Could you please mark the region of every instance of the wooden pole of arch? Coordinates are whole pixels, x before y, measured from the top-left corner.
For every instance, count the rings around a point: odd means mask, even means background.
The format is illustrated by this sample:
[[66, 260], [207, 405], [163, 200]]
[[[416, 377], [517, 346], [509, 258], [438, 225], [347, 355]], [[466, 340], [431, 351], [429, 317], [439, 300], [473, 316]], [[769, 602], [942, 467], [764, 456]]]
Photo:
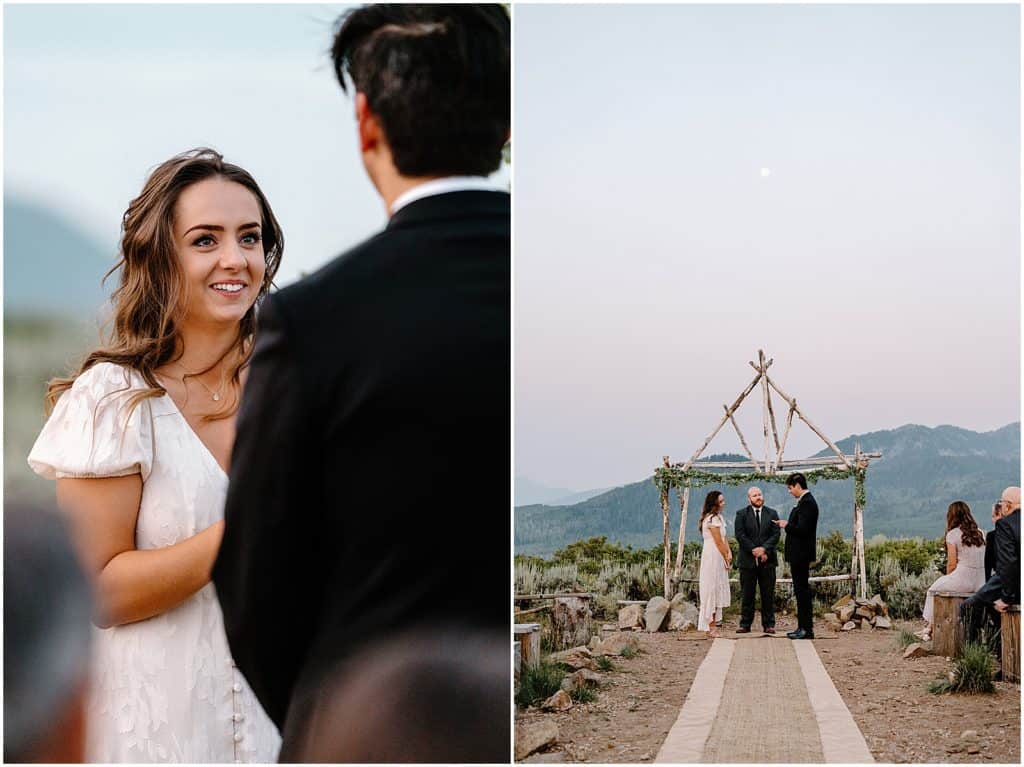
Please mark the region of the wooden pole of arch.
[[776, 466], [780, 465], [782, 461], [782, 455], [790, 432], [795, 411], [795, 399], [790, 407], [787, 418], [785, 429], [780, 446], [779, 445], [776, 461]]
[[763, 405], [762, 409], [763, 421], [763, 432], [765, 448], [764, 473], [770, 474], [772, 469], [771, 454], [771, 447], [769, 429], [769, 389], [767, 381], [767, 370], [765, 356], [763, 350], [758, 350], [759, 358], [759, 369], [762, 373], [761, 378], [761, 382]]
[[[859, 504], [856, 494], [856, 479], [855, 481], [854, 517], [855, 543], [854, 555], [857, 559], [857, 566], [859, 577], [857, 582], [858, 596], [866, 599], [867, 587], [865, 565], [864, 517], [864, 510]], [[855, 444], [855, 466], [866, 470], [867, 459], [863, 457], [860, 445]]]
[[[670, 548], [669, 525], [669, 490], [667, 485], [661, 489], [661, 502], [663, 517], [663, 542], [664, 546], [663, 567], [663, 571], [664, 595], [666, 599], [671, 599], [673, 595], [671, 592], [670, 569], [670, 561], [671, 555]], [[663, 456], [663, 463], [666, 468], [670, 467], [668, 456]]]
[[732, 406], [726, 408], [726, 413], [715, 428], [698, 449], [691, 457], [682, 468], [683, 471], [688, 470], [699, 457], [725, 424], [730, 419], [731, 415], [739, 406], [746, 397], [760, 381], [761, 375], [760, 373], [755, 378], [738, 397], [734, 402]]
[[771, 400], [770, 388], [767, 392], [767, 406], [770, 419], [775, 448], [778, 453], [778, 457], [773, 468], [773, 472], [777, 467], [780, 460], [781, 462], [781, 454], [782, 448], [779, 439], [775, 416]]
[[759, 464], [754, 457], [743, 435], [728, 406], [722, 404], [726, 412], [726, 416], [733, 426], [739, 438], [742, 445], [755, 469], [756, 470], [760, 468]]
[[684, 488], [680, 494], [680, 525], [679, 529], [677, 551], [673, 573], [673, 580], [677, 583], [680, 576], [685, 538], [685, 532], [687, 519], [688, 503], [690, 491], [690, 484], [686, 479]]
[[848, 459], [837, 446], [816, 427], [804, 414], [796, 405], [796, 402], [780, 389], [776, 383], [771, 378], [766, 375], [769, 385], [786, 401], [790, 404], [791, 408], [826, 444], [842, 461], [847, 468], [852, 468]]

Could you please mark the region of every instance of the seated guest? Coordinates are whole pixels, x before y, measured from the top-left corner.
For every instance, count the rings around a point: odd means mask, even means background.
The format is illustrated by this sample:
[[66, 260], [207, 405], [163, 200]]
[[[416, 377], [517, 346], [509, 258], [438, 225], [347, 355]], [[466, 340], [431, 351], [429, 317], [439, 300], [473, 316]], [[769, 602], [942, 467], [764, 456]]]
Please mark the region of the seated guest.
[[1009, 605], [1020, 604], [1020, 513], [1021, 491], [1019, 487], [1008, 487], [1001, 496], [1002, 518], [997, 521], [994, 533], [994, 541], [996, 552], [994, 573], [982, 587], [960, 606], [960, 616], [966, 627], [966, 637], [968, 641], [977, 639], [986, 621], [990, 622], [994, 643], [998, 648], [998, 614], [1005, 611]]
[[66, 763], [83, 761], [85, 730], [84, 695], [89, 666], [92, 605], [90, 588], [74, 554], [62, 519], [55, 511], [9, 504], [4, 511], [4, 712], [4, 762]]
[[320, 694], [309, 730], [295, 756], [307, 763], [429, 763], [508, 762], [510, 737], [508, 688], [503, 682], [509, 675], [508, 641], [504, 633], [478, 630], [466, 625], [425, 626], [367, 650], [337, 666]]
[[927, 627], [916, 634], [927, 642], [931, 637], [934, 618], [934, 594], [941, 591], [974, 592], [984, 584], [985, 537], [974, 520], [968, 505], [962, 501], [954, 501], [948, 508], [945, 540], [947, 552], [947, 574], [937, 579], [927, 591], [923, 614]]
[[[995, 545], [994, 540], [995, 532], [994, 528], [986, 534], [986, 539], [985, 560], [984, 564], [985, 572], [985, 580], [988, 581], [995, 569]], [[1002, 501], [998, 501], [993, 504], [991, 518], [993, 525], [1003, 516], [1002, 511]]]

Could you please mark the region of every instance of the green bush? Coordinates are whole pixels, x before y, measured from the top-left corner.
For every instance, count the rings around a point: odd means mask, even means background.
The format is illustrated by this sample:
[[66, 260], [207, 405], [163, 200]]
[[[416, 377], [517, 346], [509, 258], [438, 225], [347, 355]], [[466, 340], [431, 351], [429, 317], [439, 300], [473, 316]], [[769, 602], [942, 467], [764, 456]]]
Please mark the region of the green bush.
[[916, 575], [933, 570], [945, 571], [945, 547], [943, 538], [928, 540], [922, 538], [884, 539], [876, 543], [881, 536], [873, 539], [865, 548], [866, 572], [871, 573], [877, 562], [887, 556], [900, 564], [905, 572]]
[[[549, 593], [557, 591], [584, 591], [595, 595], [593, 608], [596, 620], [612, 620], [617, 616], [619, 600], [646, 600], [663, 593], [663, 546], [659, 544], [647, 549], [635, 549], [609, 542], [603, 535], [575, 542], [559, 550], [548, 560], [530, 556], [516, 556], [515, 561], [516, 593]], [[883, 536], [875, 536], [867, 542], [865, 555], [868, 595], [879, 593], [890, 605], [890, 615], [899, 618], [919, 618], [926, 590], [945, 568], [945, 549], [941, 539], [887, 539]], [[824, 576], [848, 573], [851, 569], [852, 542], [835, 531], [818, 540], [816, 563], [811, 575]], [[698, 578], [702, 545], [701, 541], [690, 541], [684, 546], [678, 589], [688, 601], [699, 602]], [[812, 590], [819, 610], [832, 604], [844, 593], [850, 593], [851, 583], [815, 583]], [[791, 611], [795, 609], [791, 586], [780, 586], [776, 591], [776, 611]], [[776, 577], [790, 577], [784, 562], [784, 536], [777, 550], [779, 562]], [[740, 598], [739, 586], [732, 586], [733, 602], [738, 605]], [[736, 557], [738, 543], [730, 537], [729, 543]], [[676, 561], [673, 547], [671, 563]]]
[[621, 649], [620, 654], [622, 658], [631, 659], [635, 657], [639, 654], [639, 650], [634, 648], [631, 646], [626, 646]]
[[929, 686], [929, 691], [936, 694], [947, 693], [956, 693], [975, 694], [996, 692], [992, 680], [994, 665], [994, 659], [987, 646], [980, 642], [967, 642], [954, 660], [948, 678], [934, 681]]
[[520, 688], [515, 698], [517, 705], [524, 708], [542, 702], [553, 695], [559, 690], [566, 674], [560, 667], [543, 659], [536, 667], [524, 666], [520, 674]]
[[922, 612], [927, 590], [940, 575], [935, 571], [926, 572], [917, 575], [905, 573], [897, 576], [892, 584], [886, 591], [885, 598], [888, 604], [890, 617], [909, 619], [920, 618]]
[[581, 685], [574, 688], [570, 693], [571, 699], [576, 703], [589, 703], [594, 701], [597, 699], [597, 695], [595, 691], [585, 685]]
[[852, 542], [847, 540], [836, 530], [826, 536], [817, 540], [816, 565], [814, 574], [823, 576], [828, 575], [846, 574], [850, 572], [852, 559]]
[[615, 670], [615, 666], [612, 660], [607, 655], [599, 655], [595, 660], [598, 670], [603, 672], [607, 672]]
[[896, 637], [896, 642], [900, 650], [904, 649], [910, 645], [920, 641], [920, 639], [911, 632], [905, 628], [901, 628]]

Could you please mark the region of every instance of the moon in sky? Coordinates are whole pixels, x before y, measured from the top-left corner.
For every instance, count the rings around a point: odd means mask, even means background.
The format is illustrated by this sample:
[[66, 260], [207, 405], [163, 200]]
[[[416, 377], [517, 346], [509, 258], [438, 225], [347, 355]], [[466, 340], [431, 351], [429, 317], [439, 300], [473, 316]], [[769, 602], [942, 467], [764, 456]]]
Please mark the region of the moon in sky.
[[760, 172], [761, 177], [767, 177], [771, 175], [771, 169], [766, 167], [761, 167]]

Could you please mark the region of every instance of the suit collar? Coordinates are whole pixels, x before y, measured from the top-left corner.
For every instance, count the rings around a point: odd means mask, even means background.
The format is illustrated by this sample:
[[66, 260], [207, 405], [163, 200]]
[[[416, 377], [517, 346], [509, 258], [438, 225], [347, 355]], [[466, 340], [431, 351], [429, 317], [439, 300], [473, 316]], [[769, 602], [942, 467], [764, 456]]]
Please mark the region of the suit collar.
[[493, 191], [463, 190], [433, 195], [415, 200], [404, 206], [391, 217], [386, 227], [387, 231], [442, 220], [490, 217], [510, 217], [510, 196], [507, 192]]

